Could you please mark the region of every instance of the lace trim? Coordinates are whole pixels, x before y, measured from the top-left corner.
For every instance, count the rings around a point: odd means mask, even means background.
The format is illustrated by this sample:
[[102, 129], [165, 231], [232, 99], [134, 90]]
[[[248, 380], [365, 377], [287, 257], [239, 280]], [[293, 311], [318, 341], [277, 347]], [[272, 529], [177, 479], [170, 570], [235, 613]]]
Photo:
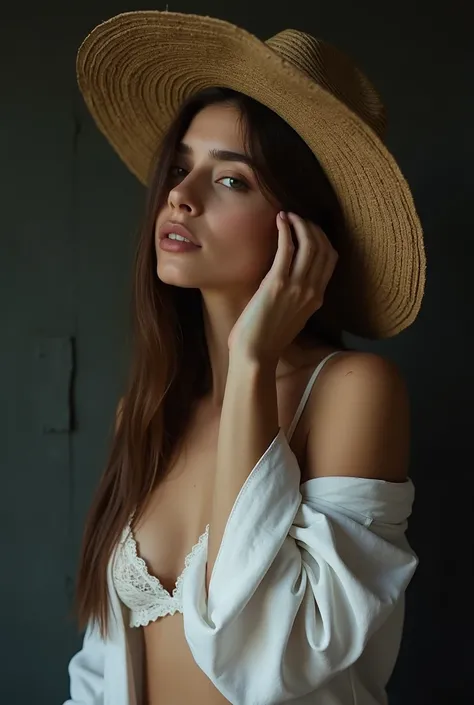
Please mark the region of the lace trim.
[[144, 627], [161, 617], [173, 615], [177, 612], [183, 613], [182, 605], [167, 606], [163, 605], [157, 605], [153, 608], [149, 608], [136, 611], [131, 609], [129, 627]]
[[203, 548], [204, 544], [207, 539], [209, 530], [209, 523], [205, 529], [204, 533], [200, 536], [198, 540], [186, 557], [185, 556], [184, 567], [181, 573], [178, 577], [176, 581], [175, 587], [173, 591], [173, 597], [175, 592], [181, 595], [182, 591], [182, 584], [186, 573], [195, 556]]
[[182, 613], [182, 587], [187, 570], [198, 552], [203, 549], [209, 530], [209, 524], [206, 528], [185, 558], [183, 570], [177, 579], [173, 590], [171, 594], [162, 584], [160, 580], [149, 572], [146, 562], [138, 553], [138, 547], [129, 522], [122, 534], [120, 541], [121, 546], [116, 558], [114, 569], [114, 580], [117, 592], [121, 600], [130, 610], [130, 626], [134, 627], [145, 626], [158, 618], [178, 612]]

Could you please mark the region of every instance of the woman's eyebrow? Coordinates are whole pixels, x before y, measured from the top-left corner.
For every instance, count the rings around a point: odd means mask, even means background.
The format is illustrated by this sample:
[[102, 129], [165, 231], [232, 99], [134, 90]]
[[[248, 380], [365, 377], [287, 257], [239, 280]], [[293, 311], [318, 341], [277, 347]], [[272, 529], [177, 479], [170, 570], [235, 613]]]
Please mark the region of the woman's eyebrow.
[[[256, 167], [253, 161], [248, 155], [228, 150], [211, 149], [209, 152], [210, 157], [218, 161], [232, 161], [244, 163], [253, 169]], [[191, 147], [183, 142], [178, 145], [177, 151], [179, 154], [192, 155], [193, 151]]]

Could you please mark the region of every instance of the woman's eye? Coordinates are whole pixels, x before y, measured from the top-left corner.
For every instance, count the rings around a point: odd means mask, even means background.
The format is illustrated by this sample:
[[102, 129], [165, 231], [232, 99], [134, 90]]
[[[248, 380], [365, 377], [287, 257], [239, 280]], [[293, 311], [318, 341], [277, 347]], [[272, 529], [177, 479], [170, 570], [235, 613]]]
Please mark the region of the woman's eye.
[[228, 186], [231, 190], [248, 190], [248, 185], [243, 181], [234, 177], [224, 177], [218, 181], [224, 182], [225, 181], [232, 182], [232, 185]]
[[[228, 182], [223, 185], [230, 190], [243, 191], [247, 191], [249, 188], [248, 184], [241, 179], [234, 177], [223, 177], [217, 181], [220, 182]], [[175, 165], [171, 167], [170, 166], [169, 175], [171, 179], [181, 179], [185, 177], [188, 172], [187, 172], [186, 168], [179, 166]]]

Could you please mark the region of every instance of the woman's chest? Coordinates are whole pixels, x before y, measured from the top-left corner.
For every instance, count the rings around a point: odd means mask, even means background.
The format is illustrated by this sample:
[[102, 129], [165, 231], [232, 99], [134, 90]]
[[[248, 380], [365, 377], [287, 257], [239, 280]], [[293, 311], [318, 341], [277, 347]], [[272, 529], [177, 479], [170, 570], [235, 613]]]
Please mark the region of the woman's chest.
[[[164, 477], [153, 492], [143, 515], [134, 530], [134, 536], [137, 546], [137, 553], [145, 562], [149, 573], [158, 578], [165, 589], [171, 594], [185, 566], [185, 561], [204, 533], [211, 517], [220, 417], [204, 411], [197, 415], [186, 434], [181, 450], [173, 460]], [[291, 441], [291, 446], [299, 462], [304, 482], [304, 462], [306, 439], [305, 424], [301, 422], [297, 427]], [[279, 408], [279, 424], [286, 432], [290, 425], [296, 403], [293, 399], [280, 399]]]
[[139, 556], [145, 561], [149, 573], [159, 578], [164, 588], [172, 593], [177, 579], [183, 570], [186, 558], [204, 531], [211, 515], [211, 510], [217, 451], [217, 432], [209, 426], [204, 433], [199, 434], [196, 429], [187, 433], [182, 449], [172, 462], [165, 475], [153, 492], [143, 515], [134, 530], [134, 535]]

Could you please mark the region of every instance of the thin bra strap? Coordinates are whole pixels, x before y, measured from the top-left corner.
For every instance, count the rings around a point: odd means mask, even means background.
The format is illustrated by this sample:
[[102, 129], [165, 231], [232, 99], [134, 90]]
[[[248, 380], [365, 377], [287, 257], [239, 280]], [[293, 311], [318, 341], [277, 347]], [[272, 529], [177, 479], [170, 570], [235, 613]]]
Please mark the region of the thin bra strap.
[[331, 353], [320, 362], [312, 374], [305, 389], [287, 434], [287, 440], [290, 441], [303, 411], [317, 377], [327, 361], [336, 355], [345, 351], [343, 350], [338, 350]]

